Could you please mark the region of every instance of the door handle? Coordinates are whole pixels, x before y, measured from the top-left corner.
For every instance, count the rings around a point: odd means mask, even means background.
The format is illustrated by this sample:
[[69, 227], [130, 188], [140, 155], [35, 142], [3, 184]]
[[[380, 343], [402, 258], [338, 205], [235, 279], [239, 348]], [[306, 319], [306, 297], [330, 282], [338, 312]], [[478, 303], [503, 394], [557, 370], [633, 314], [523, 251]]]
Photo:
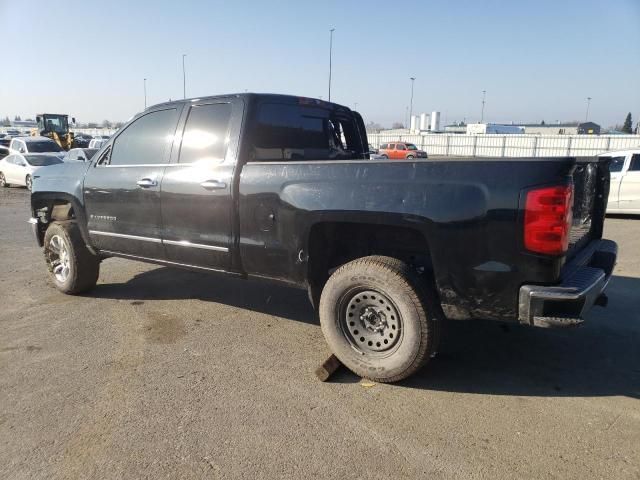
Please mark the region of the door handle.
[[227, 183], [217, 180], [209, 180], [202, 182], [200, 185], [204, 188], [208, 190], [221, 189], [223, 189], [227, 187]]
[[157, 186], [157, 180], [150, 178], [142, 178], [136, 182], [139, 187], [146, 188], [153, 187]]

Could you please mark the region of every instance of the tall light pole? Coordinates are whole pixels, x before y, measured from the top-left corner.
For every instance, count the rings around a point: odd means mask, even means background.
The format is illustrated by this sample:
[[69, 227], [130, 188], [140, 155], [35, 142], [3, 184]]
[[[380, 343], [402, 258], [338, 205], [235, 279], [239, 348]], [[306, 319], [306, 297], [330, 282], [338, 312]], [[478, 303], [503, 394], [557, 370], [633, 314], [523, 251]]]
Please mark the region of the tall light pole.
[[486, 90], [483, 90], [482, 93], [483, 94], [482, 101], [481, 114], [481, 118], [480, 123], [483, 123], [484, 116], [484, 112], [486, 100]]
[[147, 99], [146, 84], [147, 78], [145, 78], [143, 79], [144, 89], [144, 108], [146, 111], [147, 105]]
[[186, 54], [182, 54], [182, 59], [183, 79], [183, 99], [186, 99], [186, 81], [185, 62], [185, 57], [187, 56]]
[[589, 111], [590, 107], [590, 103], [592, 99], [592, 97], [587, 97], [586, 100], [587, 100], [587, 104], [585, 118], [585, 122], [589, 121], [588, 120]]
[[329, 60], [329, 73], [328, 94], [328, 101], [331, 101], [331, 90], [332, 68], [332, 43], [333, 33], [335, 30], [335, 28], [331, 28], [330, 31], [330, 39]]
[[411, 83], [411, 95], [410, 102], [409, 121], [410, 121], [412, 114], [412, 109], [414, 90], [414, 82], [416, 78], [414, 77], [410, 77]]

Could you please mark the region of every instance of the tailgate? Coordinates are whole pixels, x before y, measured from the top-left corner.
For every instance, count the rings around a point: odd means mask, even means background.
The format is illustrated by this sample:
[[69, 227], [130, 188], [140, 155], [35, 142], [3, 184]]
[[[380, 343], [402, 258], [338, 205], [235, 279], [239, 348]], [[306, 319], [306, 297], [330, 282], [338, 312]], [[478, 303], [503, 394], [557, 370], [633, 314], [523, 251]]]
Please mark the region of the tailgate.
[[609, 186], [609, 179], [608, 160], [596, 157], [577, 158], [576, 166], [573, 172], [574, 192], [573, 219], [570, 234], [569, 249], [566, 257], [570, 258], [574, 256], [587, 245], [590, 241], [601, 238]]

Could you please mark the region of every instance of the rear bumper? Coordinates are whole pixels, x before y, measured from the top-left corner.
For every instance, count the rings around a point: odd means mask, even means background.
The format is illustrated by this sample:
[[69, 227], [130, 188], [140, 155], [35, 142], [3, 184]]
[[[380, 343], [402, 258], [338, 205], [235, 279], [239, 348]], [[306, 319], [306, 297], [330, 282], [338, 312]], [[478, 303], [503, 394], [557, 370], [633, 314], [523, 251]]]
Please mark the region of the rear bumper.
[[609, 240], [599, 240], [591, 243], [564, 267], [561, 284], [552, 286], [524, 285], [520, 288], [519, 299], [519, 321], [524, 324], [543, 327], [561, 327], [576, 326], [583, 322], [582, 318], [594, 304], [606, 305], [606, 297], [603, 292], [609, 281], [617, 258], [617, 244]]

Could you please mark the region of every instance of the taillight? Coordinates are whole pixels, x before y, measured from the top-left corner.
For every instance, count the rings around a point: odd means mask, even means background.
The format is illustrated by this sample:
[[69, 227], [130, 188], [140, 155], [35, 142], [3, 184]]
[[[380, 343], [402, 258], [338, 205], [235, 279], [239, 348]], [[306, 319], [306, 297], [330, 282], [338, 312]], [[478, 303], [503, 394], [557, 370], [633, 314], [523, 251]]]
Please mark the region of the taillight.
[[572, 219], [573, 193], [573, 185], [548, 187], [531, 190], [526, 195], [524, 222], [524, 245], [527, 250], [538, 253], [556, 255], [565, 253], [568, 249], [569, 237]]

